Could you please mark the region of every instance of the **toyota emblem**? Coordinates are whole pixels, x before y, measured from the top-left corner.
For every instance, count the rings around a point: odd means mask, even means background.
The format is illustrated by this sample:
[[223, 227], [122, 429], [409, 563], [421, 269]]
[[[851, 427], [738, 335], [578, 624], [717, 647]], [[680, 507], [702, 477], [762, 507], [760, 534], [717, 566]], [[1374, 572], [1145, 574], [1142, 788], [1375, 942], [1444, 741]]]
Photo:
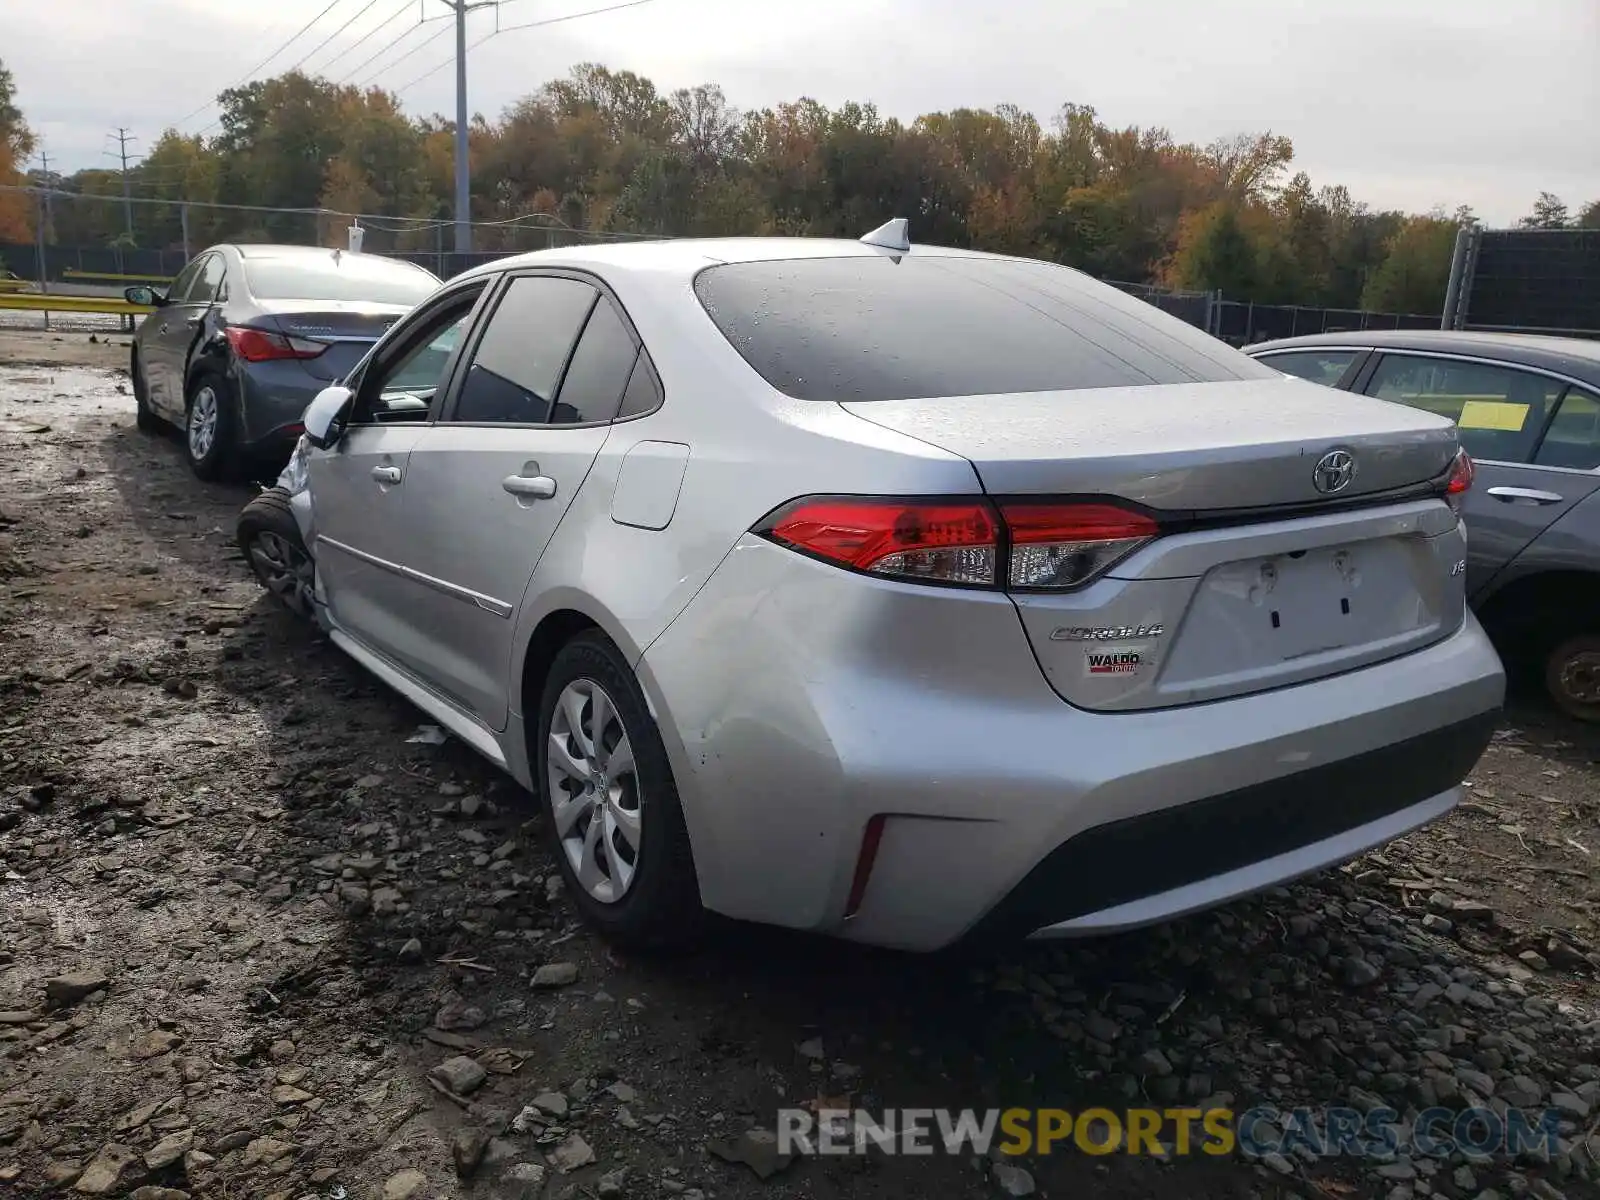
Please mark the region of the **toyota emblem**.
[[1313, 473], [1313, 483], [1318, 492], [1330, 495], [1344, 490], [1354, 478], [1356, 467], [1354, 456], [1347, 450], [1333, 450], [1324, 455], [1317, 461]]

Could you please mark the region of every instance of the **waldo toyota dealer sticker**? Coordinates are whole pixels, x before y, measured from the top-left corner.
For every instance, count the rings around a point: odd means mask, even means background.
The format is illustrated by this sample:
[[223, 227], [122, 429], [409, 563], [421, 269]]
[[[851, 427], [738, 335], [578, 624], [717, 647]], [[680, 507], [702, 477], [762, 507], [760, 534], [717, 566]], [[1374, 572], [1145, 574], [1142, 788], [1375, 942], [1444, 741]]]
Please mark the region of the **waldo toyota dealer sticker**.
[[1141, 654], [1130, 651], [1087, 651], [1086, 656], [1086, 670], [1088, 675], [1128, 675], [1137, 673], [1142, 664]]

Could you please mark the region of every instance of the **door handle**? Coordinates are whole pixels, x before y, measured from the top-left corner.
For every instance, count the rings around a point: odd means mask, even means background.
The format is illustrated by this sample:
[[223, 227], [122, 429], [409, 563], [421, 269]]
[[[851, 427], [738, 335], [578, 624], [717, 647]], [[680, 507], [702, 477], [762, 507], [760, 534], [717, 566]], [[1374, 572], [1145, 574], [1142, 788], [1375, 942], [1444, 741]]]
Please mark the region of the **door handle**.
[[1565, 498], [1559, 494], [1546, 491], [1510, 486], [1495, 486], [1487, 489], [1487, 494], [1505, 503], [1525, 502], [1537, 505], [1547, 505], [1561, 502]]
[[502, 486], [505, 491], [515, 496], [533, 499], [547, 499], [555, 497], [557, 490], [557, 483], [552, 477], [541, 475], [535, 476], [511, 475], [502, 480]]
[[185, 324], [191, 328], [196, 328], [200, 326], [204, 319], [203, 315], [192, 315], [185, 318]]
[[371, 469], [371, 477], [379, 483], [394, 484], [400, 484], [402, 476], [400, 469], [394, 466], [378, 466]]

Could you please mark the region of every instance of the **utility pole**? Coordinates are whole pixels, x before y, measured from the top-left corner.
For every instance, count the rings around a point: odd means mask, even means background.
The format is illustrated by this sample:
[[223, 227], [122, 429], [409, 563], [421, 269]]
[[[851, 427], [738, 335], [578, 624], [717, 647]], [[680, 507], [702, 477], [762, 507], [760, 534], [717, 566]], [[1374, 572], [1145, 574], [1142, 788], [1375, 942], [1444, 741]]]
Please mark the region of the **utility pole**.
[[125, 127], [119, 127], [114, 135], [120, 145], [116, 156], [120, 157], [125, 218], [125, 229], [129, 243], [133, 242], [133, 228], [131, 198], [131, 185], [128, 173], [128, 143], [139, 140], [130, 135]]
[[455, 191], [454, 211], [455, 233], [455, 251], [464, 253], [471, 250], [468, 113], [466, 61], [466, 18], [468, 13], [479, 8], [494, 7], [498, 0], [480, 0], [474, 3], [467, 0], [439, 0], [453, 11], [455, 22], [456, 62], [456, 118], [454, 159]]
[[48, 239], [53, 223], [53, 207], [52, 203], [53, 181], [49, 166], [49, 156], [47, 150], [41, 145], [40, 153], [41, 165], [41, 181], [44, 188], [43, 197], [44, 223], [40, 238]]

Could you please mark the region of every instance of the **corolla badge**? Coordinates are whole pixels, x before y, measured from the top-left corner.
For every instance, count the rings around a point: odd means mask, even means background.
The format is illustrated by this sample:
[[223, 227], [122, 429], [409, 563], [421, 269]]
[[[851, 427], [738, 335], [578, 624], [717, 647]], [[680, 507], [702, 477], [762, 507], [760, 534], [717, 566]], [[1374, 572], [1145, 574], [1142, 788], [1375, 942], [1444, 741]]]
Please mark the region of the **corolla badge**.
[[1313, 484], [1318, 492], [1329, 495], [1338, 493], [1350, 484], [1356, 474], [1356, 462], [1352, 453], [1342, 449], [1328, 452], [1317, 461], [1313, 473]]
[[1159, 623], [1150, 625], [1118, 626], [1058, 627], [1049, 634], [1051, 641], [1114, 641], [1161, 637], [1165, 632], [1164, 625]]

